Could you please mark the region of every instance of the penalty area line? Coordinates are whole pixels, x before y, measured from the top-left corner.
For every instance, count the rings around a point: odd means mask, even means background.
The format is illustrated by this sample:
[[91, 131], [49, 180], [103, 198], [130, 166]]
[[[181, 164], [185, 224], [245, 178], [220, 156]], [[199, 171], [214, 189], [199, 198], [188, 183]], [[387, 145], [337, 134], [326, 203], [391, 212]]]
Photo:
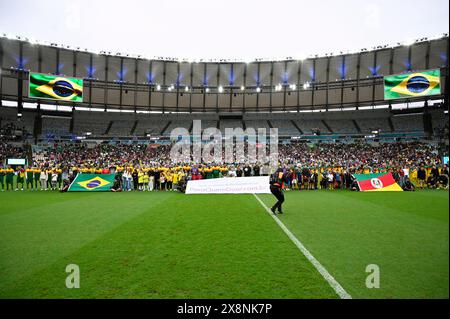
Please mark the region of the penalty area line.
[[351, 295], [345, 291], [345, 290], [336, 280], [325, 268], [308, 250], [295, 236], [284, 224], [279, 218], [274, 215], [271, 211], [257, 195], [253, 193], [254, 196], [263, 207], [266, 211], [276, 222], [284, 232], [310, 262], [328, 283], [338, 295], [342, 299], [352, 299]]

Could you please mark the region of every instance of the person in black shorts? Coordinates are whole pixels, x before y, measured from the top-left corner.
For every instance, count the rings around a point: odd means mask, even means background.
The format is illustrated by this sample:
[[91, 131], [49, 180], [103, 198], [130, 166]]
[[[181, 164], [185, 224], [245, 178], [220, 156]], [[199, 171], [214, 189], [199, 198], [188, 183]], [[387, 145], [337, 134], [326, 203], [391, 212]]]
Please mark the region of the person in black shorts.
[[271, 176], [270, 183], [270, 189], [272, 194], [276, 197], [277, 201], [273, 207], [272, 206], [271, 210], [275, 215], [277, 209], [279, 214], [283, 214], [282, 207], [282, 205], [285, 199], [284, 197], [283, 190], [282, 190], [285, 177], [282, 169], [280, 168]]

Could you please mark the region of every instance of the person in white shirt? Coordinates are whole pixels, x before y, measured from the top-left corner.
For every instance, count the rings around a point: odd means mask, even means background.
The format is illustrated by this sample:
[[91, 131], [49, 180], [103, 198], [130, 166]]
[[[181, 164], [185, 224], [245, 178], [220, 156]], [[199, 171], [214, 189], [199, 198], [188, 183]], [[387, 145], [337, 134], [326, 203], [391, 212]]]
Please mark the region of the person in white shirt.
[[131, 181], [132, 177], [131, 172], [127, 169], [126, 169], [123, 174], [123, 177], [125, 182], [124, 189], [122, 190], [127, 191], [131, 191]]
[[40, 176], [41, 190], [45, 190], [46, 192], [47, 188], [48, 174], [45, 168], [43, 168], [40, 174]]
[[148, 190], [151, 191], [155, 190], [154, 189], [154, 178], [155, 178], [153, 174], [149, 176]]
[[332, 173], [330, 172], [328, 172], [327, 177], [329, 189], [333, 189], [333, 183], [334, 177]]
[[53, 171], [51, 177], [51, 182], [52, 190], [56, 190], [57, 188], [58, 173], [55, 171]]
[[235, 177], [237, 176], [236, 171], [236, 169], [234, 165], [232, 166], [231, 166], [228, 172], [228, 176], [231, 177]]

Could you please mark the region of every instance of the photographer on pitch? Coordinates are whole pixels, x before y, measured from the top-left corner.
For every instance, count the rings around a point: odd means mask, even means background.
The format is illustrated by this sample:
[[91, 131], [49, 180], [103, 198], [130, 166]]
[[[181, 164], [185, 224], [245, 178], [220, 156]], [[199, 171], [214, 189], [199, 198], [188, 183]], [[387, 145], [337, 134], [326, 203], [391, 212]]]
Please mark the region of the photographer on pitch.
[[271, 209], [272, 213], [276, 214], [277, 209], [279, 214], [283, 214], [282, 207], [282, 205], [285, 199], [284, 197], [283, 190], [284, 184], [286, 180], [286, 178], [282, 168], [278, 168], [276, 172], [275, 173], [271, 175], [270, 182], [270, 189], [272, 194], [277, 198], [277, 202], [275, 204]]

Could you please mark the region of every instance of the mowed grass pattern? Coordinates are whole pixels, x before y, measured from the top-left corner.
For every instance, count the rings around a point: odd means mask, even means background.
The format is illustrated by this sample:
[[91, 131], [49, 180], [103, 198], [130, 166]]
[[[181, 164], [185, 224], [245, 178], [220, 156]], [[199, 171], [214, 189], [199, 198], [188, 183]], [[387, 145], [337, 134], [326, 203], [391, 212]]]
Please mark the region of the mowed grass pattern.
[[[449, 195], [448, 191], [435, 191], [362, 193], [346, 191], [290, 192], [286, 193], [286, 214], [281, 217], [285, 224], [347, 291], [355, 298], [449, 298], [449, 209], [448, 205]], [[372, 263], [380, 268], [380, 289], [370, 289], [366, 288], [366, 267]], [[269, 205], [274, 200], [268, 195], [262, 195], [264, 202]]]
[[[77, 193], [62, 194], [50, 193], [2, 193], [2, 202], [7, 203], [0, 218], [0, 297], [37, 298], [266, 298], [337, 298], [334, 292], [264, 211], [251, 195], [208, 195], [192, 196], [176, 193], [99, 193], [95, 194]], [[65, 285], [65, 266], [73, 263], [79, 265], [81, 274], [81, 289], [67, 289]]]
[[[83, 193], [25, 192], [0, 193], [0, 298], [19, 298], [339, 298], [333, 290], [276, 224], [252, 195], [187, 195], [171, 192], [137, 193]], [[411, 193], [356, 193], [344, 191], [308, 191], [304, 192], [286, 192], [285, 215], [279, 217], [285, 224], [346, 290], [355, 298], [448, 298], [448, 191], [426, 191]], [[66, 265], [74, 263], [81, 267], [81, 289], [65, 288]], [[378, 264], [381, 272], [381, 289], [366, 289], [367, 264]], [[275, 201], [271, 195], [258, 195], [268, 206]]]

